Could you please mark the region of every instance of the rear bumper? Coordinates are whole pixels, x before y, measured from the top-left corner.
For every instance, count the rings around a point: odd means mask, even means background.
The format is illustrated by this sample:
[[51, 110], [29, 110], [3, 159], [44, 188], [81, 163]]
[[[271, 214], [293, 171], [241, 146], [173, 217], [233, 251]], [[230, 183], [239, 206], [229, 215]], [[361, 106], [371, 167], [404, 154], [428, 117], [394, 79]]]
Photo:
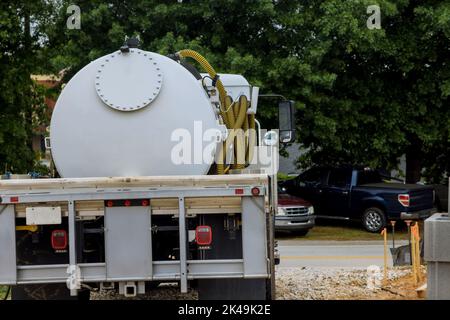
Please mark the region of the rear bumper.
[[295, 231], [308, 230], [314, 227], [315, 223], [315, 216], [304, 216], [300, 217], [284, 216], [275, 216], [275, 231]]
[[429, 217], [434, 213], [435, 209], [424, 209], [424, 210], [409, 212], [401, 212], [400, 215], [400, 219], [403, 220], [418, 220], [425, 219]]

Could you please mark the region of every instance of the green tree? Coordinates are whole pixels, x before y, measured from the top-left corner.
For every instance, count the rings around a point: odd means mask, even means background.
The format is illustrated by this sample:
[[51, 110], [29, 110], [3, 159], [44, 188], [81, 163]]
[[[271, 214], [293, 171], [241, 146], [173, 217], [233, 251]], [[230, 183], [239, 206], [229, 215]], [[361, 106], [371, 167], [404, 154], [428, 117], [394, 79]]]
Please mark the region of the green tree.
[[409, 182], [419, 181], [423, 165], [434, 165], [435, 173], [442, 174], [449, 165], [433, 164], [438, 156], [448, 163], [449, 120], [450, 116], [448, 83], [450, 74], [450, 3], [438, 1], [378, 1], [382, 16], [381, 29], [369, 30], [366, 25], [367, 17], [366, 8], [374, 1], [329, 1], [282, 2], [279, 6], [285, 6], [284, 15], [280, 16], [281, 28], [285, 34], [281, 38], [287, 49], [274, 60], [279, 67], [271, 70], [271, 77], [279, 84], [278, 89], [302, 102], [299, 123], [300, 141], [309, 151], [300, 161], [301, 166], [308, 166], [314, 163], [360, 163], [389, 168], [396, 168], [399, 157], [405, 154], [407, 163], [406, 178]]
[[[68, 0], [63, 0], [55, 13], [54, 22], [46, 26], [48, 41], [42, 53], [47, 63], [44, 68], [56, 71], [67, 68], [67, 79], [90, 61], [119, 48], [126, 36], [139, 35], [143, 49], [169, 54], [183, 48], [192, 48], [202, 52], [220, 72], [235, 72], [243, 74], [253, 83], [262, 87], [262, 92], [280, 93], [289, 98], [296, 100], [299, 113], [298, 122], [299, 141], [308, 152], [299, 161], [303, 168], [312, 164], [359, 163], [391, 169], [397, 167], [399, 156], [407, 155], [407, 181], [417, 181], [423, 168], [429, 168], [426, 176], [435, 175], [447, 168], [449, 136], [449, 65], [450, 3], [441, 1], [377, 0], [381, 10], [381, 29], [367, 29], [366, 22], [368, 18], [367, 7], [374, 4], [372, 0], [345, 1], [337, 0], [273, 1], [201, 0], [177, 2], [173, 0], [101, 1], [78, 1], [82, 19], [80, 30], [67, 30], [66, 25]], [[274, 101], [262, 100], [258, 115], [265, 127], [274, 127], [276, 110]]]
[[35, 66], [35, 53], [39, 46], [40, 31], [37, 23], [47, 12], [47, 6], [44, 1], [23, 1], [19, 3], [15, 1], [1, 1], [0, 6], [0, 147], [0, 163], [2, 170], [21, 173], [31, 171], [35, 162], [35, 156], [32, 150], [31, 139], [33, 132], [33, 125], [35, 117], [40, 117], [43, 104], [42, 90], [33, 83], [30, 76]]

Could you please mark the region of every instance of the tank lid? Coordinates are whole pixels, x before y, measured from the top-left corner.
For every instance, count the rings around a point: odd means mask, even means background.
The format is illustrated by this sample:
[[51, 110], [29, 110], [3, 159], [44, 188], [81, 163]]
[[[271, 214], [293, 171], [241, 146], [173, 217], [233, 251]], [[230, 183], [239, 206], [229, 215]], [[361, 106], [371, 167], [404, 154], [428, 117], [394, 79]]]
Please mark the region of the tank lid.
[[134, 48], [127, 52], [117, 51], [109, 55], [105, 56], [101, 62], [96, 74], [95, 85], [96, 91], [101, 100], [108, 106], [114, 109], [122, 111], [133, 111], [141, 109], [147, 106], [156, 99], [161, 89], [163, 80], [163, 73], [153, 54], [139, 49]]

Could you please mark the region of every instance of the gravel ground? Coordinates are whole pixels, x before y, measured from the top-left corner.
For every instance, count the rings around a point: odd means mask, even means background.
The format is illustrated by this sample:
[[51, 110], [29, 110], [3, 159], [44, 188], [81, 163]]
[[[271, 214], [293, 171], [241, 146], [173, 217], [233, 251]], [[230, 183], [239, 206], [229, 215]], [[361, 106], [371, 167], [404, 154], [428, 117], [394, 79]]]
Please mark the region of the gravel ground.
[[120, 295], [113, 291], [105, 291], [91, 292], [90, 300], [197, 300], [198, 298], [197, 292], [195, 290], [189, 289], [188, 293], [182, 294], [177, 284], [162, 284], [154, 289], [149, 290], [145, 295], [139, 295], [133, 298], [127, 298], [122, 295]]
[[[367, 288], [367, 269], [345, 269], [335, 268], [321, 269], [299, 268], [281, 268], [277, 270], [277, 299], [288, 300], [334, 300], [357, 299], [378, 299], [377, 295], [384, 291], [380, 288], [375, 290], [371, 290]], [[410, 268], [406, 267], [397, 267], [388, 271], [388, 284], [398, 279], [406, 276], [410, 274]]]
[[[319, 269], [301, 268], [279, 268], [276, 273], [277, 281], [277, 299], [288, 300], [320, 300], [353, 299], [398, 299], [406, 296], [398, 295], [392, 292], [398, 291], [398, 284], [394, 285], [396, 280], [409, 279], [410, 268], [406, 267], [397, 267], [389, 270], [388, 275], [389, 281], [386, 287], [387, 291], [382, 289], [370, 290], [367, 287], [367, 273], [366, 269], [357, 269], [323, 268]], [[91, 300], [116, 300], [120, 299], [159, 300], [169, 299], [178, 300], [184, 300], [188, 299], [195, 300], [198, 298], [196, 290], [191, 290], [186, 294], [180, 294], [177, 284], [161, 284], [159, 287], [150, 291], [145, 295], [140, 295], [134, 298], [126, 298], [111, 291], [97, 292], [91, 293]]]

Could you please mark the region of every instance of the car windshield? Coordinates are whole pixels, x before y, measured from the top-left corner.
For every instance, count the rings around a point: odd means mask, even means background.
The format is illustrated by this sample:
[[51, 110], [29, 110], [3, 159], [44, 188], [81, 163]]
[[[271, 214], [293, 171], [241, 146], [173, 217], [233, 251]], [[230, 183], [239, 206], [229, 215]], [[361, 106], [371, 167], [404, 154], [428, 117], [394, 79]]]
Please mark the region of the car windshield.
[[379, 183], [383, 182], [381, 175], [375, 170], [363, 170], [358, 172], [358, 185], [361, 185], [375, 183]]

